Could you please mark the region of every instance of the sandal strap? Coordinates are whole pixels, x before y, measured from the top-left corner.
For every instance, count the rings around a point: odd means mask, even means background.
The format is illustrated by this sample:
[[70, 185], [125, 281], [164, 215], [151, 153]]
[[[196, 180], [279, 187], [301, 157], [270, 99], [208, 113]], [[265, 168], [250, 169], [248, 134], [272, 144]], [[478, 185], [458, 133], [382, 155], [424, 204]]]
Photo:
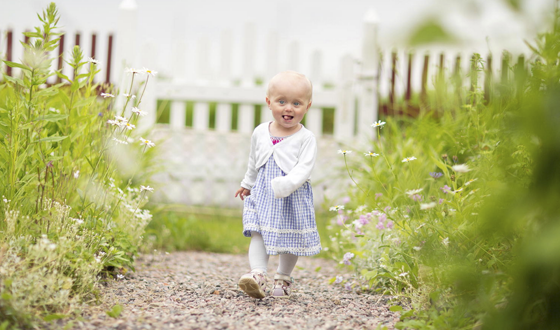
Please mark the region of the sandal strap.
[[287, 282], [292, 283], [294, 282], [293, 277], [288, 276], [280, 274], [275, 274], [274, 279], [277, 280], [283, 280]]

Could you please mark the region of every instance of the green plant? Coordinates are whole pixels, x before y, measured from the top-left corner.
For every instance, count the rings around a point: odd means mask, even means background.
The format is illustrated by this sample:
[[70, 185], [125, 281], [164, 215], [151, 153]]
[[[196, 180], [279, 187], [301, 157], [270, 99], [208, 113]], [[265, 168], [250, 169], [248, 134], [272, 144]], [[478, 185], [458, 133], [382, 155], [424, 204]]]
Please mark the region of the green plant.
[[[93, 78], [98, 71], [96, 59], [84, 59], [81, 48], [74, 47], [67, 62], [73, 70], [73, 78], [50, 70], [53, 58], [48, 55], [57, 47], [61, 33], [57, 32], [58, 11], [52, 2], [39, 17], [42, 24], [33, 31], [24, 33], [31, 41], [23, 44], [24, 54], [22, 63], [3, 61], [8, 66], [20, 69], [21, 74], [14, 77], [3, 75], [4, 82], [0, 84], [0, 205], [0, 319], [12, 326], [29, 326], [41, 319], [48, 321], [63, 317], [68, 314], [81, 302], [97, 299], [97, 288], [101, 274], [115, 273], [131, 267], [144, 229], [151, 217], [150, 212], [142, 208], [152, 187], [136, 186], [138, 181], [143, 182], [151, 173], [146, 170], [154, 156], [151, 142], [137, 136], [132, 129], [142, 112], [138, 109], [151, 72], [145, 69], [147, 76], [136, 100], [129, 95], [123, 107], [115, 110], [112, 86], [95, 84]], [[46, 80], [56, 74], [65, 82], [49, 86]], [[135, 89], [134, 78], [141, 73], [133, 70], [129, 94]]]
[[480, 73], [485, 65], [479, 55], [473, 58], [469, 89], [460, 91], [465, 98], [458, 98], [456, 90], [449, 88], [458, 77], [439, 77], [417, 118], [389, 118], [374, 125], [379, 135], [370, 150], [363, 150], [364, 157], [357, 153], [342, 152], [347, 162], [347, 172], [356, 184], [348, 192], [350, 202], [331, 208], [338, 213], [332, 237], [339, 244], [333, 248], [344, 263], [356, 270], [354, 278], [332, 280], [349, 288], [391, 294], [407, 305], [396, 328], [433, 329], [468, 329], [478, 326], [489, 329], [557, 328], [557, 278], [558, 190], [560, 176], [557, 164], [560, 151], [557, 125], [560, 88], [560, 31], [557, 11], [553, 31], [540, 35], [533, 49], [535, 60], [530, 63], [530, 74], [517, 67], [511, 68], [514, 79], [503, 81], [495, 87], [490, 99], [485, 99], [480, 87]]

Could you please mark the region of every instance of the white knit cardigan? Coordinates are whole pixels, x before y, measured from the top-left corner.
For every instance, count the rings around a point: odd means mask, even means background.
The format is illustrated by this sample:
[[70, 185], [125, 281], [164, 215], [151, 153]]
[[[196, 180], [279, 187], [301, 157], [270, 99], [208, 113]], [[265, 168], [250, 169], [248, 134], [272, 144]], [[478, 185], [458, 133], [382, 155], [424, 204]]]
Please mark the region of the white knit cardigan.
[[256, 127], [253, 132], [251, 139], [251, 146], [247, 172], [241, 184], [242, 187], [251, 190], [256, 180], [258, 169], [264, 165], [272, 154], [276, 163], [287, 176], [278, 177], [272, 180], [271, 184], [274, 192], [275, 198], [282, 198], [288, 196], [304, 184], [310, 177], [315, 163], [317, 151], [317, 144], [314, 134], [302, 125], [301, 129], [297, 132], [274, 145], [271, 140], [269, 130], [270, 122], [265, 122]]

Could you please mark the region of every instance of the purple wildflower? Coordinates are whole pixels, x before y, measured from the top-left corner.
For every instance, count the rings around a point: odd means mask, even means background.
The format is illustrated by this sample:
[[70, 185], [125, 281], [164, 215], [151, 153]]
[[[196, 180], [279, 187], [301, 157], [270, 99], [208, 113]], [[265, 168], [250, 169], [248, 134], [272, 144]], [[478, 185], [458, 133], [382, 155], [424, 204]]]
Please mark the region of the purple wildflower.
[[350, 260], [356, 255], [352, 254], [354, 253], [348, 252], [344, 254], [343, 258], [343, 262], [345, 265], [349, 265], [351, 264]]
[[46, 164], [47, 169], [48, 168], [50, 167], [51, 169], [53, 167], [53, 163], [54, 162], [50, 161]]
[[430, 172], [429, 175], [435, 179], [437, 179], [443, 176], [443, 173], [439, 172]]
[[352, 290], [352, 285], [348, 282], [346, 282], [344, 287], [345, 287], [346, 290]]
[[440, 198], [439, 200], [439, 204], [442, 204], [444, 201], [444, 199]]
[[379, 222], [383, 222], [387, 220], [387, 215], [383, 213], [382, 213], [378, 215], [378, 218]]
[[445, 187], [440, 188], [443, 192], [443, 193], [447, 194], [447, 193], [451, 192], [452, 189], [450, 189], [452, 188], [446, 185], [443, 186]]
[[342, 204], [348, 204], [346, 203], [350, 202], [350, 197], [344, 197], [342, 200]]
[[376, 201], [378, 198], [379, 198], [383, 196], [383, 194], [381, 193], [376, 193], [375, 196]]
[[380, 221], [376, 226], [376, 229], [381, 230], [382, 230], [386, 227], [384, 227], [384, 223]]
[[422, 199], [423, 199], [421, 195], [417, 194], [415, 194], [409, 197], [414, 201], [422, 201]]
[[386, 225], [387, 228], [389, 229], [393, 229], [394, 225], [395, 224], [391, 221], [388, 221]]
[[388, 212], [388, 211], [392, 209], [390, 208], [392, 207], [388, 206], [384, 208], [384, 212]]
[[342, 282], [343, 280], [343, 276], [339, 275], [337, 275], [336, 278], [335, 282], [333, 283], [337, 284]]
[[361, 225], [366, 225], [370, 222], [365, 215], [360, 215], [359, 220], [358, 220]]

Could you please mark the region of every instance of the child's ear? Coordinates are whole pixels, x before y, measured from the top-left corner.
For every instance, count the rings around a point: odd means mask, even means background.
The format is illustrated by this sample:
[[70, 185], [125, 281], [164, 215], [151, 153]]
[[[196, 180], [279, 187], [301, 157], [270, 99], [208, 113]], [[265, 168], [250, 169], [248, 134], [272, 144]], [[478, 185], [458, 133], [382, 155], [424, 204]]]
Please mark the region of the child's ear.
[[268, 96], [266, 98], [266, 102], [269, 108], [270, 108], [270, 100]]
[[308, 109], [309, 111], [310, 106], [311, 108], [312, 102], [313, 101], [310, 101], [307, 106], [306, 112]]

